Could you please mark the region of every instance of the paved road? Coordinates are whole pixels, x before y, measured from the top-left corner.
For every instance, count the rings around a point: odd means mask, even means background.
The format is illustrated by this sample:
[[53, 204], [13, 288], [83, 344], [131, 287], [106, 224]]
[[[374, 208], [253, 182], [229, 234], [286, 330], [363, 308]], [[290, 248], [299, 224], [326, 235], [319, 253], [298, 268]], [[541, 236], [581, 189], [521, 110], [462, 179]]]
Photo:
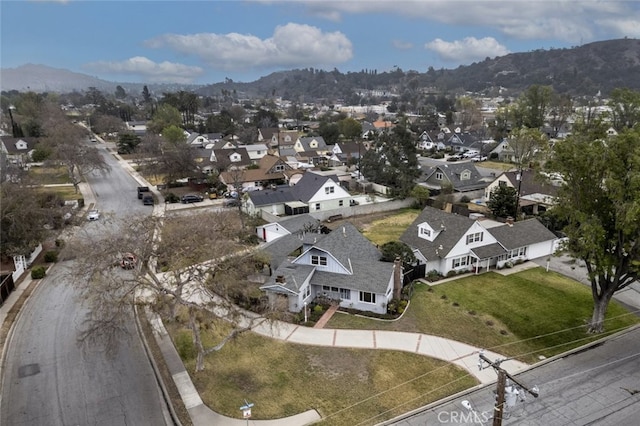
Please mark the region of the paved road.
[[[519, 381], [528, 386], [539, 386], [541, 396], [535, 400], [529, 396], [524, 403], [518, 403], [512, 411], [509, 418], [503, 421], [503, 425], [541, 426], [588, 425], [637, 426], [640, 422], [640, 327], [616, 338], [607, 340], [599, 346], [559, 359], [516, 376]], [[401, 426], [448, 425], [472, 425], [491, 424], [492, 420], [486, 421], [492, 414], [495, 384], [401, 420], [384, 423]], [[549, 269], [559, 272], [587, 285], [585, 268], [579, 262], [573, 262], [566, 256], [555, 256], [550, 259]], [[616, 294], [615, 298], [637, 314], [640, 307], [640, 283], [636, 282], [628, 288]], [[462, 400], [470, 401], [475, 411], [475, 416], [462, 406]], [[546, 259], [539, 259], [539, 265], [546, 267]]]
[[[62, 265], [57, 265], [24, 306], [7, 349], [0, 412], [0, 424], [5, 425], [160, 425], [165, 424], [165, 408], [152, 370], [132, 322], [129, 339], [112, 355], [107, 355], [100, 346], [79, 345], [77, 340], [86, 311], [75, 297], [72, 287], [62, 277]], [[108, 176], [96, 175], [89, 179], [97, 197], [97, 206], [103, 213], [121, 217], [131, 214], [151, 214], [151, 209], [137, 200], [135, 181], [121, 169], [111, 155], [105, 155], [106, 160], [112, 165], [112, 172]], [[98, 223], [87, 223], [84, 227], [94, 227]]]
[[[526, 402], [518, 402], [502, 425], [542, 426], [599, 425], [635, 426], [639, 424], [640, 414], [640, 327], [619, 337], [609, 340], [597, 347], [560, 359], [517, 376], [518, 380], [528, 386], [539, 386], [540, 398], [527, 397]], [[495, 386], [490, 386], [429, 410], [402, 420], [386, 423], [399, 426], [450, 425], [470, 425], [491, 424], [491, 420], [486, 421], [492, 414]], [[477, 414], [474, 419], [462, 404], [462, 400], [470, 401]]]

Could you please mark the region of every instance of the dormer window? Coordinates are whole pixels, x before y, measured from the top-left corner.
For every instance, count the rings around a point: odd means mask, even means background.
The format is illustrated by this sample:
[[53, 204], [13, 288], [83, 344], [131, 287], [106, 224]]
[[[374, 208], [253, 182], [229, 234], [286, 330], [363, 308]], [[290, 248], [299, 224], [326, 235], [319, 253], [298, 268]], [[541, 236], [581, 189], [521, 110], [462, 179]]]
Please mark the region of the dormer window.
[[443, 173], [439, 171], [438, 170], [435, 174], [435, 179], [438, 180], [443, 180]]
[[468, 170], [464, 170], [461, 174], [460, 180], [469, 180], [471, 177], [471, 172]]
[[425, 222], [419, 225], [418, 226], [418, 234], [419, 238], [425, 239], [429, 241], [434, 241], [438, 234], [434, 229]]

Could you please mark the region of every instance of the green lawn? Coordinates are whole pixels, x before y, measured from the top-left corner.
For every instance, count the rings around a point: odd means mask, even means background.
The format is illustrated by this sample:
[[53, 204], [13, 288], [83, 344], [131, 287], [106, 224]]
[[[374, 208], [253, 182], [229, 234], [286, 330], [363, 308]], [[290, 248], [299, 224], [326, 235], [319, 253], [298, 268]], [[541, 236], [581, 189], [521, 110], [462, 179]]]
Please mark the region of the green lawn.
[[374, 221], [370, 224], [364, 226], [363, 235], [375, 244], [381, 245], [391, 241], [397, 241], [402, 234], [415, 219], [420, 214], [420, 210], [412, 209], [404, 209], [399, 212], [382, 219]]
[[[538, 361], [540, 355], [549, 357], [601, 337], [586, 334], [585, 324], [591, 316], [592, 300], [589, 288], [557, 273], [547, 272], [542, 268], [535, 268], [511, 275], [505, 276], [492, 272], [460, 279], [431, 287], [425, 284], [418, 284], [408, 309], [403, 318], [393, 322], [379, 321], [344, 314], [336, 315], [327, 324], [326, 328], [340, 328], [379, 329], [416, 332], [438, 335], [492, 350], [531, 363]], [[606, 333], [612, 333], [636, 323], [640, 320], [614, 301], [610, 305], [607, 316]]]
[[[414, 354], [401, 352], [319, 347], [292, 344], [263, 337], [250, 333], [244, 334], [206, 358], [206, 371], [193, 375], [195, 362], [189, 330], [178, 329], [175, 324], [169, 331], [178, 341], [188, 371], [205, 404], [217, 412], [227, 416], [239, 418], [241, 414], [239, 407], [245, 399], [255, 404], [252, 419], [270, 419], [293, 415], [315, 408], [323, 418], [322, 425], [337, 425], [374, 424], [476, 385], [477, 381], [465, 371], [445, 362]], [[218, 335], [210, 329], [205, 339], [210, 342]]]
[[65, 167], [31, 167], [29, 170], [29, 176], [38, 184], [44, 185], [51, 184], [62, 184], [71, 183]]

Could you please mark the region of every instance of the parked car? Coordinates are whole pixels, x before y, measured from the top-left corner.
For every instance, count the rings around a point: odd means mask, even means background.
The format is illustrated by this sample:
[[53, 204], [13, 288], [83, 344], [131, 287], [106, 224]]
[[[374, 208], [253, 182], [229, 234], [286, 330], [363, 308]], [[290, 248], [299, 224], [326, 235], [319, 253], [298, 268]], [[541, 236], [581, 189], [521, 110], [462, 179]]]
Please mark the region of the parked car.
[[446, 160], [446, 161], [451, 162], [453, 162], [461, 160], [463, 158], [459, 155], [450, 155]]
[[471, 160], [474, 162], [479, 162], [486, 161], [488, 159], [487, 156], [481, 156], [480, 155], [473, 157]]
[[98, 210], [96, 209], [91, 209], [93, 210], [89, 210], [87, 216], [87, 220], [92, 221], [98, 220], [100, 218], [100, 214]]
[[139, 186], [137, 189], [138, 199], [143, 199], [143, 194], [150, 191], [149, 187], [145, 186]]
[[155, 201], [153, 195], [149, 194], [145, 194], [143, 197], [142, 202], [143, 200], [143, 205], [154, 205], [155, 203]]
[[241, 205], [241, 201], [237, 199], [233, 198], [228, 198], [230, 199], [225, 199], [223, 203], [223, 207], [237, 207]]
[[188, 194], [182, 196], [181, 201], [184, 204], [199, 202], [202, 202], [204, 199], [204, 197], [200, 195], [196, 194]]

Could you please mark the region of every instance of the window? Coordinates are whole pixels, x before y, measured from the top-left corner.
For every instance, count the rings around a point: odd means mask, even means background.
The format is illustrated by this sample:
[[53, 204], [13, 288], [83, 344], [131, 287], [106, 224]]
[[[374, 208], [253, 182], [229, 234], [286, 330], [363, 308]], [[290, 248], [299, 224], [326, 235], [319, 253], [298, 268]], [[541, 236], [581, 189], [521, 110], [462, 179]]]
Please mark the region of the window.
[[320, 203], [316, 203], [315, 206], [315, 210], [319, 211], [320, 209]]
[[473, 234], [467, 235], [466, 240], [466, 244], [468, 245], [475, 242], [479, 242], [483, 241], [483, 233], [481, 232], [477, 233], [475, 233]]
[[470, 172], [465, 170], [461, 175], [461, 180], [469, 180], [471, 178], [471, 174]]
[[311, 264], [314, 265], [327, 266], [327, 257], [325, 256], [312, 255], [311, 258]]
[[349, 300], [350, 300], [350, 291], [351, 290], [347, 289], [340, 288], [339, 291], [340, 299]]
[[277, 172], [281, 172], [284, 171], [285, 167], [284, 165], [280, 164], [274, 166], [274, 170]]
[[526, 255], [527, 248], [526, 247], [522, 247], [517, 249], [511, 250], [507, 256], [508, 259], [512, 258], [521, 257], [525, 257]]
[[506, 182], [502, 181], [499, 181], [499, 187], [505, 187], [507, 186]]
[[339, 200], [339, 207], [342, 207], [343, 205], [343, 200]]
[[425, 236], [430, 237], [431, 235], [431, 230], [424, 228], [420, 228], [420, 234]]
[[458, 268], [462, 266], [465, 266], [470, 264], [469, 260], [469, 256], [464, 256], [462, 257], [453, 259], [452, 262], [452, 268]]
[[325, 193], [328, 194], [334, 193], [335, 188], [332, 186], [328, 187], [325, 187]]
[[438, 180], [442, 180], [443, 178], [443, 173], [438, 171], [438, 172], [435, 173], [435, 179]]
[[303, 291], [303, 300], [310, 296], [310, 285], [307, 285]]
[[375, 304], [376, 302], [376, 297], [375, 293], [364, 292], [360, 292], [359, 295], [359, 300], [362, 302]]

